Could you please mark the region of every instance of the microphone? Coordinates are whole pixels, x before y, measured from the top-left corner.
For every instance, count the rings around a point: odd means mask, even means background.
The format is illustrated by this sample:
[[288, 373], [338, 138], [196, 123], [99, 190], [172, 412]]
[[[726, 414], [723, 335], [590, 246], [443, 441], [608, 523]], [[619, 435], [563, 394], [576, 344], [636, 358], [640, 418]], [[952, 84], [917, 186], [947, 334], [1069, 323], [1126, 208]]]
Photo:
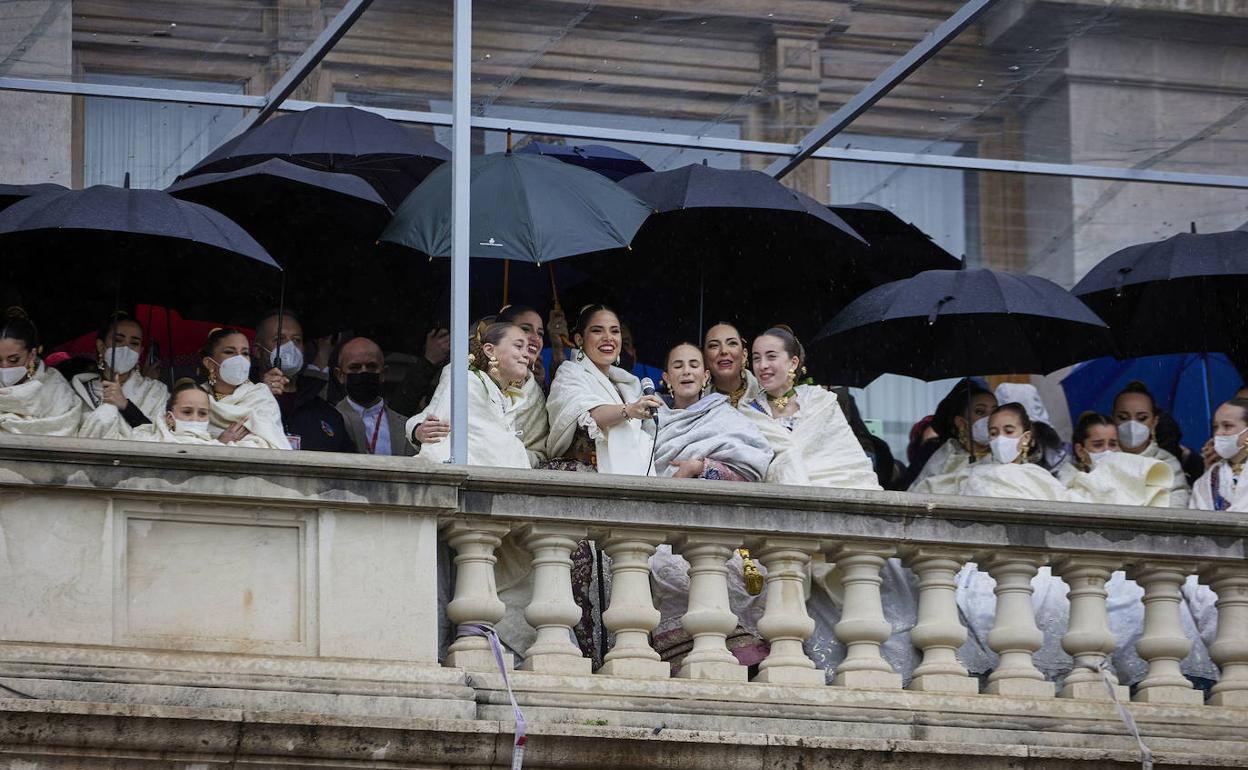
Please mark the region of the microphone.
[[[655, 395], [656, 390], [652, 379], [648, 377], [643, 377], [640, 382], [643, 396], [651, 396]], [[657, 423], [657, 414], [656, 410], [648, 407], [649, 415]]]

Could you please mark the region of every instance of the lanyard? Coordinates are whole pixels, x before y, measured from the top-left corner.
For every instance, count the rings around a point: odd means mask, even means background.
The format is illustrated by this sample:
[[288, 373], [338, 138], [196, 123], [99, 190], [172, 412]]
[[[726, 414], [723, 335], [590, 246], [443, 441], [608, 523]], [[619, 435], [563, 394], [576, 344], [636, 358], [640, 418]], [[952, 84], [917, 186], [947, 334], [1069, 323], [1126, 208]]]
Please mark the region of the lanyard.
[[375, 454], [375, 450], [379, 435], [382, 420], [385, 413], [384, 404], [379, 411], [376, 418], [372, 434], [372, 437], [368, 444], [368, 450], [369, 454]]

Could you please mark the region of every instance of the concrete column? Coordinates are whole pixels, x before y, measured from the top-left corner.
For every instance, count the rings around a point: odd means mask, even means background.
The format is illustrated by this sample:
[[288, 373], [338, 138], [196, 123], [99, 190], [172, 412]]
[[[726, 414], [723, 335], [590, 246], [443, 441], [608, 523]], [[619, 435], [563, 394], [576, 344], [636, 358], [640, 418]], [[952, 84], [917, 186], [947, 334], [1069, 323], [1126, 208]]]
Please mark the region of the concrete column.
[[1221, 679], [1213, 686], [1209, 704], [1219, 706], [1248, 707], [1248, 568], [1236, 565], [1215, 565], [1202, 572], [1202, 580], [1210, 585], [1217, 595], [1218, 623], [1216, 638], [1210, 649], [1211, 656], [1221, 669]]
[[[457, 554], [454, 560], [457, 569], [453, 598], [447, 605], [447, 617], [457, 625], [469, 623], [492, 626], [502, 618], [506, 607], [498, 597], [494, 568], [497, 561], [495, 551], [511, 527], [506, 523], [454, 520], [447, 523], [442, 530], [448, 542]], [[480, 636], [458, 636], [450, 646], [444, 665], [472, 670], [493, 671], [498, 667], [488, 640]], [[514, 666], [514, 656], [506, 654], [503, 659], [509, 669]]]
[[1139, 684], [1133, 700], [1148, 703], [1183, 704], [1199, 705], [1203, 703], [1203, 695], [1193, 687], [1180, 670], [1180, 663], [1190, 650], [1191, 642], [1184, 634], [1180, 621], [1181, 588], [1189, 574], [1195, 571], [1195, 565], [1164, 562], [1141, 562], [1128, 573], [1144, 590], [1144, 630], [1136, 646], [1139, 655], [1149, 663], [1148, 675]]
[[998, 667], [990, 674], [985, 693], [1019, 697], [1054, 697], [1055, 688], [1034, 665], [1032, 656], [1042, 646], [1043, 636], [1036, 624], [1032, 604], [1032, 579], [1046, 559], [1043, 554], [1006, 552], [995, 555], [984, 565], [996, 582], [994, 592], [997, 597], [996, 617], [993, 629], [988, 636], [988, 644], [1000, 657]]
[[691, 534], [679, 538], [672, 548], [690, 563], [690, 586], [688, 608], [681, 625], [693, 638], [693, 647], [684, 660], [677, 676], [681, 678], [737, 681], [745, 682], [749, 673], [726, 648], [726, 637], [735, 630], [737, 618], [730, 608], [728, 590], [726, 563], [740, 544], [740, 539], [732, 536], [711, 534]]
[[536, 640], [526, 651], [522, 669], [534, 672], [571, 675], [591, 673], [592, 663], [571, 640], [573, 626], [582, 614], [574, 599], [571, 584], [571, 554], [587, 534], [586, 528], [543, 524], [528, 524], [520, 532], [521, 544], [533, 554], [534, 588], [532, 599], [525, 611], [525, 619], [537, 630]]
[[967, 631], [960, 621], [956, 599], [956, 574], [963, 564], [971, 560], [972, 554], [949, 549], [915, 547], [904, 550], [905, 564], [919, 576], [918, 621], [911, 631], [912, 643], [924, 652], [922, 661], [916, 668], [908, 689], [919, 691], [976, 694], [979, 690], [978, 681], [968, 675], [967, 670], [956, 657], [956, 650], [966, 641]]
[[776, 684], [820, 686], [825, 685], [825, 675], [804, 652], [803, 644], [814, 632], [814, 622], [806, 611], [804, 582], [811, 556], [816, 550], [815, 544], [808, 540], [788, 538], [767, 538], [751, 551], [767, 568], [766, 583], [765, 612], [758, 629], [770, 644], [770, 653], [760, 666], [760, 671], [753, 681]]
[[[1074, 658], [1074, 668], [1066, 677], [1059, 696], [1065, 698], [1109, 700], [1109, 695], [1099, 669], [1108, 654], [1112, 653], [1115, 647], [1115, 639], [1108, 626], [1106, 602], [1108, 594], [1105, 586], [1114, 570], [1122, 566], [1118, 560], [1088, 556], [1062, 556], [1053, 562], [1053, 572], [1061, 577], [1069, 587], [1070, 609], [1068, 631], [1062, 638], [1063, 649]], [[1129, 699], [1129, 688], [1117, 684], [1118, 700]]]
[[843, 575], [844, 601], [841, 621], [833, 628], [837, 636], [846, 644], [847, 655], [838, 667], [833, 682], [839, 686], [860, 689], [895, 689], [901, 687], [901, 678], [882, 657], [879, 646], [891, 636], [891, 625], [884, 619], [880, 587], [882, 581], [880, 572], [886, 561], [896, 551], [892, 546], [881, 543], [854, 543], [837, 545], [828, 554], [828, 560], [834, 562]]
[[665, 541], [664, 533], [656, 531], [634, 531], [622, 530], [609, 532], [602, 547], [611, 560], [612, 577], [610, 607], [603, 614], [604, 626], [615, 634], [615, 643], [599, 670], [600, 674], [638, 678], [665, 679], [671, 676], [671, 664], [663, 661], [649, 644], [649, 634], [660, 622], [660, 612], [655, 608], [649, 581], [649, 558], [654, 554], [657, 545]]

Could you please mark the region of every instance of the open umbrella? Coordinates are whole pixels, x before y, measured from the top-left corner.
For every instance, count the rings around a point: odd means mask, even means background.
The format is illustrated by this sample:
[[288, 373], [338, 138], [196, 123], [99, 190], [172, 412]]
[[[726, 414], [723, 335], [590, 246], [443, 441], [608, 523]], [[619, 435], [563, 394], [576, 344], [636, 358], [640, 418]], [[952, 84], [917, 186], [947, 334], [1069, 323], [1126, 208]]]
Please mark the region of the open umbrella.
[[17, 202], [32, 196], [52, 192], [64, 191], [68, 188], [52, 183], [38, 183], [36, 184], [17, 185], [11, 184], [0, 184], [0, 211]]
[[1245, 382], [1226, 355], [1214, 353], [1207, 356], [1199, 354], [1172, 354], [1120, 360], [1108, 357], [1087, 361], [1073, 368], [1061, 381], [1072, 417], [1089, 410], [1111, 415], [1115, 397], [1127, 383], [1136, 380], [1144, 382], [1155, 397], [1158, 407], [1171, 415], [1179, 425], [1186, 444], [1195, 447], [1202, 446], [1210, 434], [1210, 412], [1222, 401], [1231, 398]]
[[554, 158], [560, 161], [592, 170], [614, 181], [618, 181], [630, 175], [652, 171], [651, 167], [632, 154], [604, 145], [568, 145], [544, 143], [534, 141], [525, 144], [515, 151], [521, 153], [538, 154]]
[[250, 318], [277, 286], [280, 267], [256, 241], [229, 218], [209, 208], [177, 199], [162, 191], [96, 186], [87, 189], [55, 192], [29, 197], [0, 212], [0, 282], [17, 293], [37, 320], [46, 342], [53, 345], [101, 322], [113, 310], [147, 302], [175, 307], [187, 316], [215, 317], [225, 321]]
[[[1172, 353], [1198, 353], [1223, 352], [1240, 361], [1248, 350], [1244, 342], [1248, 324], [1244, 309], [1248, 304], [1248, 232], [1240, 230], [1205, 234], [1181, 233], [1162, 241], [1134, 245], [1116, 252], [1092, 268], [1072, 291], [1109, 323], [1120, 357], [1134, 357]], [[1206, 392], [1212, 410], [1218, 406], [1212, 395], [1212, 381], [1206, 378]]]
[[870, 290], [841, 311], [810, 344], [811, 366], [894, 373], [930, 381], [974, 374], [1046, 373], [1067, 365], [1112, 353], [1113, 346], [1108, 327], [1092, 311], [1062, 287], [1041, 277], [973, 269], [969, 270], [932, 270]]
[[958, 270], [962, 261], [936, 244], [928, 234], [913, 224], [905, 221], [888, 209], [872, 203], [830, 205], [828, 208], [848, 224], [869, 243], [869, 255], [857, 265], [859, 273], [870, 288], [890, 281], [908, 278], [924, 270], [939, 269]]
[[397, 206], [416, 185], [435, 168], [450, 158], [449, 150], [433, 140], [371, 112], [352, 107], [324, 106], [276, 117], [228, 141], [179, 178], [184, 179], [198, 174], [230, 171], [274, 158], [321, 170], [351, 173], [365, 179], [377, 190], [391, 207]]
[[674, 170], [633, 175], [619, 182], [657, 210], [637, 235], [626, 278], [633, 290], [627, 303], [633, 316], [660, 314], [668, 320], [666, 332], [676, 338], [699, 339], [706, 326], [719, 320], [732, 321], [747, 335], [778, 322], [788, 323], [801, 335], [814, 333], [838, 307], [833, 298], [845, 303], [862, 290], [855, 274], [855, 261], [866, 256], [866, 241], [828, 207], [756, 170], [724, 170], [694, 163]]
[[[514, 260], [540, 264], [565, 257], [627, 247], [652, 210], [641, 200], [604, 177], [587, 170], [538, 155], [505, 152], [471, 158], [471, 189], [470, 256]], [[402, 204], [380, 239], [414, 249], [430, 256], [449, 257], [452, 243], [451, 170], [449, 164], [434, 171]]]
[[177, 182], [166, 191], [175, 197], [210, 207], [230, 217], [263, 245], [282, 266], [286, 298], [301, 310], [307, 330], [336, 330], [369, 323], [393, 311], [395, 306], [363, 298], [380, 298], [382, 286], [409, 285], [415, 275], [404, 275], [404, 260], [389, 258], [374, 246], [392, 215], [382, 198], [365, 180], [351, 174], [321, 171], [274, 159], [232, 171], [200, 174]]

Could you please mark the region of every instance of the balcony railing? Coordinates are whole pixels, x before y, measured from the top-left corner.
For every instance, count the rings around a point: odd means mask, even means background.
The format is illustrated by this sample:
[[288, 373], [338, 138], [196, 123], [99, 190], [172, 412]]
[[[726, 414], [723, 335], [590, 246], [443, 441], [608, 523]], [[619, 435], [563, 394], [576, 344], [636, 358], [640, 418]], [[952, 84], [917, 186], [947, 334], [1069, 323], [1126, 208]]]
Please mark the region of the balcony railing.
[[[831, 758], [853, 755], [867, 767], [1131, 767], [1142, 755], [1114, 699], [1125, 706], [1160, 766], [1248, 767], [1248, 521], [1229, 513], [1111, 507], [510, 470], [421, 466], [412, 460], [232, 449], [195, 452], [176, 446], [8, 437], [0, 445], [0, 754], [41, 767], [105, 767], [119, 757], [215, 762], [306, 767], [509, 765], [513, 718], [508, 694], [486, 638], [462, 634], [439, 661], [439, 627], [494, 624], [519, 611], [536, 632], [510, 682], [530, 724], [526, 766], [683, 767], [835, 766]], [[675, 676], [650, 643], [660, 619], [651, 591], [649, 559], [664, 543], [690, 563], [688, 609], [680, 622], [693, 641]], [[743, 545], [767, 572], [759, 630], [770, 648], [752, 679], [724, 642], [738, 624], [729, 600], [729, 562]], [[1133, 689], [1106, 686], [1101, 662], [1120, 644], [1107, 623], [1106, 584], [1121, 569], [1143, 589], [1143, 623], [1135, 646], [1148, 671]], [[582, 612], [573, 599], [572, 554], [585, 539], [601, 548], [611, 587], [602, 620], [613, 642], [596, 672], [571, 635]], [[985, 641], [998, 660], [981, 682], [956, 655], [967, 635], [956, 605], [958, 570], [972, 561], [995, 581], [995, 619]], [[1218, 627], [1209, 651], [1221, 672], [1207, 699], [1179, 668], [1192, 643], [1180, 623], [1181, 587], [1194, 574], [1217, 595]], [[1045, 566], [1069, 585], [1069, 621], [1060, 642], [1074, 664], [1061, 683], [1047, 680], [1032, 660], [1043, 639], [1032, 609], [1032, 578]], [[920, 660], [912, 671], [897, 672], [880, 652], [895, 630], [886, 620], [880, 573], [892, 557], [917, 577], [917, 619], [909, 634]], [[834, 634], [846, 653], [830, 673], [817, 668], [805, 645], [815, 628], [806, 602], [811, 561], [835, 564], [843, 591]], [[532, 556], [531, 600], [510, 609], [499, 599], [494, 568], [504, 537]]]

